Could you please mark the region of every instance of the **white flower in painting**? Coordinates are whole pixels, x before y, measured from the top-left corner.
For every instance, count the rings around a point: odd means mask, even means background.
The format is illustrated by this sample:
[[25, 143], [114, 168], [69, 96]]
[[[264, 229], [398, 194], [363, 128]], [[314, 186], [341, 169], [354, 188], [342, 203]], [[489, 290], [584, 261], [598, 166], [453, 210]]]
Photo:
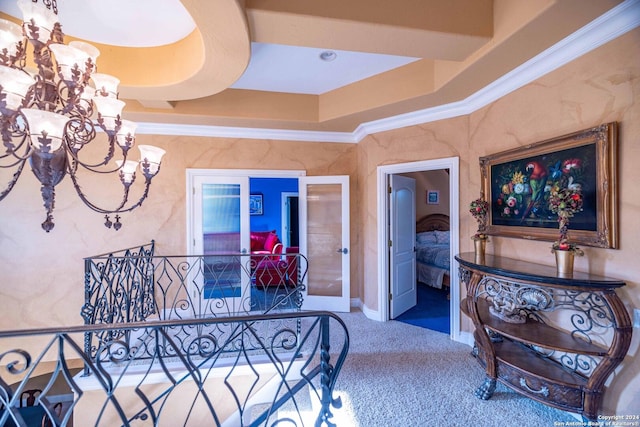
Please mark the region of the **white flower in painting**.
[[567, 187], [567, 188], [572, 190], [579, 191], [581, 190], [581, 185], [580, 183], [576, 183], [572, 182], [574, 181], [573, 177], [569, 177], [569, 181]]
[[524, 184], [520, 183], [519, 183], [514, 186], [514, 192], [517, 194], [521, 194], [524, 192], [525, 188]]

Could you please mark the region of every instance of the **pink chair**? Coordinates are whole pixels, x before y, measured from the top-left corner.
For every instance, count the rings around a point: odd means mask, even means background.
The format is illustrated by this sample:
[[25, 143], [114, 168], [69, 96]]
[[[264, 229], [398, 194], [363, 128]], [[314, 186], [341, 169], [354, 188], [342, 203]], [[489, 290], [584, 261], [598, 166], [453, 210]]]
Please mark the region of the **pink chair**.
[[270, 255], [269, 258], [275, 260], [279, 259], [283, 249], [283, 246], [278, 237], [275, 231], [258, 232], [251, 232], [250, 236], [251, 240], [250, 246], [251, 250], [251, 254], [256, 256], [252, 258], [252, 266], [257, 266], [260, 261], [264, 260], [266, 255]]
[[256, 286], [263, 289], [267, 287], [276, 287], [281, 285], [293, 287], [297, 286], [298, 282], [298, 259], [297, 255], [299, 252], [299, 247], [287, 247], [285, 256], [274, 259], [271, 257], [265, 257], [257, 262], [254, 274]]

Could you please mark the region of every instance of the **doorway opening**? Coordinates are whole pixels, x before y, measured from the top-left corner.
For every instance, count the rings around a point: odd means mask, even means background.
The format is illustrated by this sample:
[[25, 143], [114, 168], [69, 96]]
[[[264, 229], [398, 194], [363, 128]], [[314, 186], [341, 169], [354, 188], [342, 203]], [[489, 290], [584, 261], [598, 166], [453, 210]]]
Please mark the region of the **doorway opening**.
[[282, 224], [283, 244], [286, 246], [299, 246], [299, 197], [298, 192], [281, 192], [282, 212]]
[[[298, 212], [292, 213], [290, 208], [294, 198], [297, 209], [298, 195], [298, 178], [280, 177], [261, 177], [249, 176], [249, 190], [251, 195], [259, 195], [262, 202], [261, 211], [250, 214], [250, 233], [259, 233], [274, 232], [283, 246], [283, 254], [286, 248], [298, 247], [299, 234], [298, 225]], [[287, 203], [283, 203], [286, 199]]]
[[[390, 320], [390, 309], [389, 302], [391, 294], [390, 287], [390, 274], [388, 237], [391, 220], [389, 210], [388, 183], [392, 174], [405, 174], [415, 172], [434, 171], [448, 169], [448, 206], [450, 229], [450, 250], [449, 255], [450, 271], [457, 271], [454, 256], [459, 250], [459, 157], [447, 158], [382, 166], [377, 169], [378, 181], [378, 269], [379, 320], [384, 321]], [[450, 313], [450, 335], [455, 341], [460, 341], [460, 312], [459, 308], [460, 298], [459, 281], [456, 274], [450, 274], [450, 297], [449, 301]], [[425, 200], [429, 194], [424, 194]]]
[[[450, 256], [449, 169], [439, 169], [390, 175], [393, 183], [399, 176], [410, 180], [414, 186], [414, 202], [408, 207], [413, 210], [410, 217], [407, 212], [390, 211], [392, 228], [398, 221], [407, 222], [412, 218], [412, 230], [407, 243], [414, 261], [412, 275], [402, 279], [406, 282], [412, 280], [414, 300], [413, 304], [398, 308], [395, 289], [403, 288], [395, 281], [400, 280], [398, 276], [390, 275], [390, 286], [392, 286], [391, 317], [396, 320], [450, 335]], [[396, 261], [392, 255], [390, 259], [391, 273], [396, 267]], [[396, 247], [396, 236], [390, 236], [390, 239]]]

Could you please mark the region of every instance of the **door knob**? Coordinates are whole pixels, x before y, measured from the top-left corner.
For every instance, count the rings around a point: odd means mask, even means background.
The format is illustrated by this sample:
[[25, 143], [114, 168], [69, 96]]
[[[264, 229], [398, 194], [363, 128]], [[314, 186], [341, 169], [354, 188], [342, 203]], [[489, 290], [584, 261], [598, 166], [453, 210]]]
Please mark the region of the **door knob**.
[[339, 253], [348, 254], [348, 252], [349, 252], [347, 248], [342, 248], [344, 249], [337, 249], [338, 254]]

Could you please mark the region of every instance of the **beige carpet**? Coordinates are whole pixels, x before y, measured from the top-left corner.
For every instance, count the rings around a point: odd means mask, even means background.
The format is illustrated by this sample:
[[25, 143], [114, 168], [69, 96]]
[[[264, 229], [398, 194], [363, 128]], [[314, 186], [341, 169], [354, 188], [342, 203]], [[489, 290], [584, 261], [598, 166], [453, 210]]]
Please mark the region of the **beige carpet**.
[[518, 394], [499, 384], [492, 399], [484, 401], [474, 397], [474, 391], [486, 378], [482, 369], [470, 354], [471, 348], [466, 345], [451, 341], [448, 335], [395, 321], [383, 323], [369, 320], [360, 311], [341, 315], [348, 327], [351, 341], [349, 354], [336, 384], [336, 394], [342, 398], [343, 407], [335, 412], [334, 420], [339, 427], [480, 426], [485, 427], [526, 426], [549, 427], [565, 422], [577, 422], [576, 418], [565, 412], [550, 408]]

